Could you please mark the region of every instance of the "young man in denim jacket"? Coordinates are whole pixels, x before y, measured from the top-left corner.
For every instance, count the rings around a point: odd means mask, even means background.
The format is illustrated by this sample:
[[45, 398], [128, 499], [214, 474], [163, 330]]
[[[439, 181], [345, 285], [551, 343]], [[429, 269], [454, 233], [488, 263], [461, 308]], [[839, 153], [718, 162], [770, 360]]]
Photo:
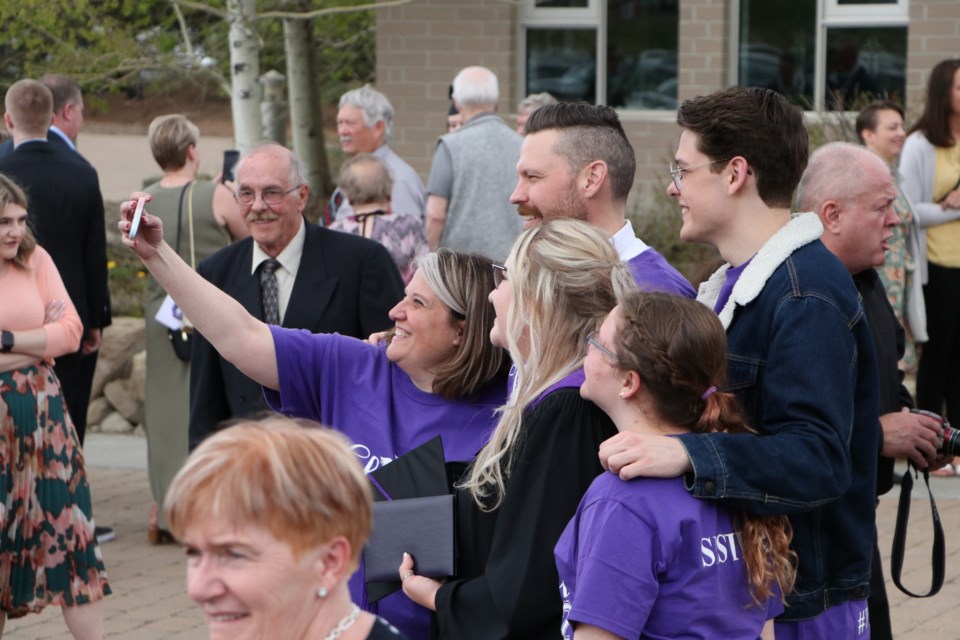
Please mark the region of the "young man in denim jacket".
[[808, 138], [801, 111], [770, 90], [736, 87], [686, 101], [677, 112], [682, 131], [668, 193], [679, 202], [683, 219], [681, 239], [714, 245], [727, 262], [700, 289], [698, 299], [715, 309], [727, 330], [729, 355], [727, 388], [739, 398], [748, 420], [761, 436], [733, 434], [690, 434], [674, 438], [620, 434], [600, 447], [601, 461], [621, 477], [686, 475], [691, 494], [759, 514], [788, 514], [794, 530], [793, 547], [799, 558], [797, 583], [776, 626], [777, 639], [868, 638], [867, 606], [875, 513], [875, 488], [879, 430], [877, 369], [872, 338], [854, 285], [845, 267], [819, 240], [823, 227], [815, 213], [790, 214], [791, 197], [808, 160]]

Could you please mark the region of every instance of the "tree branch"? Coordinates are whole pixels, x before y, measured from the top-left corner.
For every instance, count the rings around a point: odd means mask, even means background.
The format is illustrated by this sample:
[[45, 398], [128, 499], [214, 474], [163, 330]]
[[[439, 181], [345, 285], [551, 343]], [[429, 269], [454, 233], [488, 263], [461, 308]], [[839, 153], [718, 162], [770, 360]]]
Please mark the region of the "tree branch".
[[169, 0], [175, 5], [179, 5], [187, 8], [205, 12], [214, 15], [226, 21], [229, 17], [227, 12], [215, 8], [201, 2], [195, 2], [191, 0]]
[[[403, 5], [411, 2], [414, 0], [389, 0], [384, 2], [373, 2], [369, 4], [326, 8], [303, 13], [272, 11], [263, 12], [258, 15], [256, 19], [279, 18], [299, 20], [307, 20], [322, 16], [366, 10], [372, 10]], [[178, 1], [187, 1], [185, 0], [175, 0]]]
[[177, 0], [170, 0], [173, 9], [177, 19], [180, 28], [187, 54], [192, 58], [194, 56], [194, 52], [187, 25], [181, 8]]

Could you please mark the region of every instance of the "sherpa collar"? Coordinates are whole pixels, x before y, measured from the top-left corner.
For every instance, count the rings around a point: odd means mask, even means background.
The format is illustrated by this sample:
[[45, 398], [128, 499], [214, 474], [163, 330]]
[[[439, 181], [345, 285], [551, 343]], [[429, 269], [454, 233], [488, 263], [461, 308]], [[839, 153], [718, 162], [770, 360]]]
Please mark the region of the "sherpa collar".
[[[744, 306], [753, 301], [761, 292], [767, 281], [777, 268], [797, 249], [821, 237], [823, 228], [818, 216], [812, 212], [796, 214], [762, 246], [738, 279], [727, 302], [718, 315], [725, 329], [729, 327], [737, 305]], [[726, 273], [732, 266], [727, 263], [722, 266], [705, 282], [700, 285], [697, 300], [710, 307], [714, 307], [726, 278]]]

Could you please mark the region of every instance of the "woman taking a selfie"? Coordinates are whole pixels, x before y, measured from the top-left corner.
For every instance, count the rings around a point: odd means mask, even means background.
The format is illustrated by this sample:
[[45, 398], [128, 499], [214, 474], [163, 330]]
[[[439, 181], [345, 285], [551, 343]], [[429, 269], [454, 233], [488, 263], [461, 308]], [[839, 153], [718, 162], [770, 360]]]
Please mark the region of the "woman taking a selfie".
[[[486, 297], [493, 285], [491, 262], [482, 256], [461, 254], [442, 249], [422, 257], [403, 297], [389, 313], [396, 325], [386, 345], [375, 345], [337, 334], [319, 334], [267, 325], [249, 314], [239, 303], [192, 271], [163, 239], [163, 225], [157, 217], [144, 212], [139, 234], [133, 242], [129, 237], [130, 218], [136, 202], [123, 203], [123, 219], [119, 224], [124, 244], [130, 246], [208, 341], [241, 372], [263, 385], [268, 404], [283, 414], [316, 420], [345, 433], [354, 443], [353, 449], [367, 473], [441, 434], [446, 461], [471, 461], [488, 437], [495, 422], [494, 413], [505, 397], [504, 352], [488, 342], [495, 315]], [[370, 606], [413, 638], [428, 634], [429, 614], [398, 592]], [[362, 567], [350, 583], [356, 600], [366, 605]]]

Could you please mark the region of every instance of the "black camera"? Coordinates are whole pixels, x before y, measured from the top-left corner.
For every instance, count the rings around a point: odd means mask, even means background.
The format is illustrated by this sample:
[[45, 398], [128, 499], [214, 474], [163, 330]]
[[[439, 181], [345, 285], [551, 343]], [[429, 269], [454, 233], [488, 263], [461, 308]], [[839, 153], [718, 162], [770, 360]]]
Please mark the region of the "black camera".
[[938, 454], [946, 456], [955, 456], [960, 455], [960, 430], [953, 429], [947, 420], [935, 413], [929, 411], [917, 409], [911, 409], [912, 413], [924, 415], [940, 422], [942, 433], [939, 439]]

